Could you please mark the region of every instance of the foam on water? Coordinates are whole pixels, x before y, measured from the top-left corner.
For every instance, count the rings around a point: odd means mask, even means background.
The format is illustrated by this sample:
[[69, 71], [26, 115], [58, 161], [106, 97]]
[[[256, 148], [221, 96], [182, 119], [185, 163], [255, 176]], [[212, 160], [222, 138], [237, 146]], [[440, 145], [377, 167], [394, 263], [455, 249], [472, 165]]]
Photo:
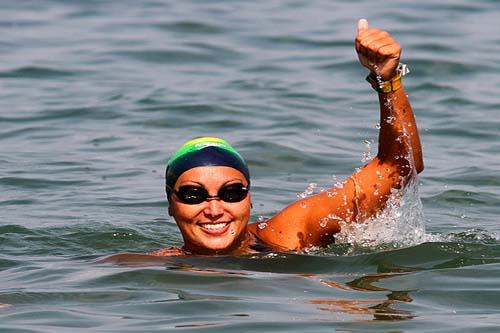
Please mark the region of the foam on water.
[[[393, 189], [391, 194], [387, 202], [385, 209], [375, 216], [359, 223], [354, 223], [351, 221], [343, 221], [332, 213], [319, 222], [323, 228], [328, 220], [338, 220], [342, 230], [335, 237], [335, 244], [343, 243], [350, 244], [352, 248], [351, 252], [357, 252], [362, 249], [380, 250], [390, 248], [401, 248], [414, 246], [426, 242], [436, 242], [451, 241], [450, 236], [427, 233], [425, 227], [425, 219], [423, 207], [419, 194], [419, 180], [417, 175], [413, 175], [411, 179], [403, 190]], [[303, 198], [313, 195], [317, 187], [317, 183], [309, 183], [304, 191], [297, 196]], [[334, 188], [340, 188], [344, 185], [338, 181], [334, 184]], [[314, 252], [314, 249], [308, 249], [308, 252]], [[337, 180], [335, 176], [332, 179]]]
[[348, 243], [356, 247], [365, 247], [369, 248], [390, 247], [396, 248], [413, 246], [424, 242], [435, 241], [439, 240], [434, 236], [425, 232], [425, 221], [422, 204], [418, 192], [418, 178], [414, 177], [404, 190], [394, 190], [387, 202], [386, 208], [379, 214], [360, 223], [351, 223], [344, 221], [340, 221], [341, 230], [335, 237], [336, 243]]

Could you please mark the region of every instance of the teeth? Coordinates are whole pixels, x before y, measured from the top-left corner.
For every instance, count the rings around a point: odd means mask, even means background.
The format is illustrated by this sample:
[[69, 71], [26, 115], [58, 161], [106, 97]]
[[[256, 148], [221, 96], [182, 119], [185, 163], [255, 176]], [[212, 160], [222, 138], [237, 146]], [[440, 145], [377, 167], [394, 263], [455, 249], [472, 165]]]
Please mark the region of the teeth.
[[224, 222], [220, 223], [212, 224], [207, 223], [205, 224], [201, 224], [202, 227], [206, 229], [213, 230], [224, 228], [228, 223]]

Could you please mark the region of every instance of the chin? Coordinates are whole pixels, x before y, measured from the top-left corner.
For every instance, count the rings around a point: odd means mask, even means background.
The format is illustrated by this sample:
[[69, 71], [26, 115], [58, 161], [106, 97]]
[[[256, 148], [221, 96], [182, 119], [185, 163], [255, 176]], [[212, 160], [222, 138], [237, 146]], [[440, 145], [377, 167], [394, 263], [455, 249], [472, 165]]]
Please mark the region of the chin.
[[235, 250], [240, 246], [240, 242], [238, 241], [237, 237], [231, 235], [227, 235], [223, 237], [219, 237], [208, 239], [204, 237], [200, 239], [199, 237], [196, 242], [191, 242], [185, 239], [185, 248], [195, 253], [204, 254], [229, 253]]
[[217, 240], [204, 243], [202, 246], [206, 251], [213, 252], [229, 252], [233, 250], [238, 247], [238, 244], [236, 244], [236, 239], [232, 238], [234, 239], [222, 240]]

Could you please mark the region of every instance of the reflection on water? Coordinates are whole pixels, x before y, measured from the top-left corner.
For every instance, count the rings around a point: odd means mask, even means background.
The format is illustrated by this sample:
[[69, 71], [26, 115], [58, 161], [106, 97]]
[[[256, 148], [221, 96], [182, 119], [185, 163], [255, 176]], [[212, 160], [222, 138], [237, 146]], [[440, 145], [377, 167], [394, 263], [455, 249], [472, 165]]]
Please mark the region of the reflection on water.
[[[14, 320], [12, 316], [37, 315], [44, 320], [52, 320], [64, 310], [87, 317], [126, 317], [132, 319], [144, 329], [157, 327], [168, 328], [197, 328], [237, 331], [260, 327], [264, 330], [288, 329], [306, 331], [323, 331], [343, 323], [359, 325], [367, 322], [390, 323], [402, 323], [417, 317], [427, 310], [412, 301], [429, 291], [430, 286], [421, 284], [426, 274], [437, 282], [437, 290], [443, 289], [443, 282], [436, 279], [445, 272], [434, 267], [449, 266], [459, 258], [477, 253], [477, 244], [456, 246], [451, 243], [428, 243], [414, 247], [387, 252], [375, 252], [356, 255], [311, 255], [287, 253], [267, 253], [234, 257], [229, 256], [161, 257], [135, 254], [113, 256], [114, 261], [103, 262], [101, 258], [84, 258], [74, 261], [57, 261], [50, 264], [35, 262], [31, 268], [11, 267], [1, 272], [5, 280], [15, 282], [0, 293], [1, 313], [9, 320]], [[500, 245], [490, 243], [489, 254], [500, 262]], [[450, 284], [461, 277], [454, 275], [456, 270], [450, 270]], [[159, 319], [151, 321], [151, 312]], [[493, 265], [491, 274], [498, 274]], [[420, 264], [414, 257], [420, 254]], [[14, 281], [24, 281], [20, 285]]]
[[[214, 332], [497, 332], [500, 325], [500, 244], [499, 237], [500, 195], [499, 68], [500, 41], [498, 31], [499, 0], [386, 1], [383, 6], [374, 1], [191, 1], [32, 0], [3, 2], [0, 14], [0, 212], [0, 332], [163, 332], [172, 330]], [[97, 262], [103, 257], [122, 252], [147, 253], [160, 247], [182, 245], [182, 238], [166, 211], [163, 183], [165, 159], [181, 142], [199, 135], [221, 135], [240, 149], [252, 169], [254, 220], [261, 216], [270, 217], [297, 197], [333, 185], [374, 154], [378, 111], [376, 96], [364, 80], [365, 70], [359, 66], [353, 47], [356, 20], [362, 17], [392, 32], [404, 47], [403, 58], [413, 72], [404, 78], [420, 130], [426, 165], [418, 186], [423, 205], [417, 200], [408, 200], [406, 207], [349, 232], [354, 237], [337, 240], [349, 242], [300, 254], [273, 253], [236, 257], [158, 259], [140, 256], [110, 263]]]
[[[400, 309], [402, 303], [409, 303], [413, 301], [410, 293], [419, 290], [393, 290], [380, 286], [381, 281], [397, 277], [402, 277], [420, 269], [409, 267], [404, 267], [382, 261], [376, 269], [384, 273], [372, 273], [360, 276], [356, 274], [341, 275], [300, 273], [282, 273], [282, 276], [270, 273], [272, 277], [283, 278], [290, 280], [299, 280], [307, 279], [306, 283], [318, 284], [317, 288], [320, 293], [316, 292], [312, 296], [292, 297], [297, 302], [314, 305], [318, 311], [339, 315], [352, 315], [351, 321], [382, 320], [392, 321], [413, 319], [415, 315], [412, 311]], [[188, 274], [192, 278], [202, 281], [211, 276], [218, 276], [224, 280], [232, 276], [248, 279], [260, 278], [263, 274], [257, 271], [239, 270], [230, 269], [234, 257], [220, 257], [218, 261], [211, 257], [186, 258], [172, 257], [156, 257], [145, 255], [124, 254], [111, 257], [105, 260], [105, 262], [127, 267], [152, 267], [156, 266], [166, 268], [166, 272], [177, 272], [184, 276]], [[179, 300], [236, 300], [245, 301], [245, 297], [237, 297], [225, 295], [226, 291], [221, 294], [206, 294], [205, 290], [201, 294], [169, 289], [170, 292], [176, 292]], [[225, 322], [211, 323], [192, 323], [179, 325], [175, 327], [192, 327], [221, 325]], [[261, 259], [265, 257], [280, 257], [271, 253], [260, 255]], [[238, 258], [248, 263], [251, 256]], [[283, 254], [286, 260], [293, 257], [293, 255]], [[238, 287], [228, 282], [226, 288]], [[334, 290], [328, 291], [323, 290], [323, 285]], [[318, 294], [334, 294], [330, 297], [320, 296]], [[242, 313], [237, 316], [250, 316], [250, 314]], [[348, 276], [355, 276], [350, 278], [346, 280]], [[342, 296], [347, 294], [349, 298]], [[313, 316], [310, 312], [308, 316]], [[384, 298], [380, 298], [383, 294]]]
[[[324, 311], [356, 315], [367, 315], [371, 316], [376, 320], [406, 320], [414, 318], [415, 315], [410, 311], [394, 308], [403, 303], [407, 303], [411, 302], [410, 291], [393, 291], [386, 288], [379, 287], [373, 284], [385, 279], [389, 279], [396, 275], [401, 275], [401, 273], [386, 273], [382, 274], [371, 274], [359, 277], [351, 281], [344, 283], [338, 282], [333, 280], [321, 279], [320, 282], [329, 287], [346, 291], [353, 291], [362, 292], [359, 299], [355, 299], [353, 294], [353, 299], [329, 299], [325, 298], [317, 299], [313, 299], [309, 301], [311, 304], [322, 305], [319, 310]], [[386, 295], [387, 299], [366, 299], [364, 292], [377, 292], [377, 296], [386, 291]], [[366, 317], [360, 320], [367, 320]]]

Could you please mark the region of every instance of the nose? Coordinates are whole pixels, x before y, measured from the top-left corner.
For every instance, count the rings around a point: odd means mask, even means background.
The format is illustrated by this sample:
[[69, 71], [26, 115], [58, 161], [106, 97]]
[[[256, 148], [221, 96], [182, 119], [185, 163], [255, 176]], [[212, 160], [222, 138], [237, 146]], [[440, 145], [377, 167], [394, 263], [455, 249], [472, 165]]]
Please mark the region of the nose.
[[223, 214], [223, 207], [220, 199], [209, 199], [206, 207], [204, 211], [204, 212], [207, 216], [216, 217], [217, 217]]

